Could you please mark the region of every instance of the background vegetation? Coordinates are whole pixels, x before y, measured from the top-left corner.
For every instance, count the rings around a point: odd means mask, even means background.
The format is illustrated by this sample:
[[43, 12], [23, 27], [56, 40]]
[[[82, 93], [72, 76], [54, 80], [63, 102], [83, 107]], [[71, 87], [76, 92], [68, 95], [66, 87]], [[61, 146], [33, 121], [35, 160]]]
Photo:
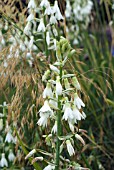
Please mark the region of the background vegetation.
[[[69, 32], [68, 37], [72, 45], [77, 50], [77, 56], [69, 61], [66, 67], [68, 71], [76, 73], [83, 89], [83, 97], [86, 104], [85, 112], [87, 116], [86, 120], [79, 124], [78, 126], [84, 130], [83, 134], [86, 144], [83, 148], [80, 144], [77, 144], [77, 154], [78, 162], [85, 167], [95, 170], [114, 170], [114, 96], [114, 37], [113, 16], [114, 10], [112, 10], [112, 1], [99, 1], [93, 0], [93, 7], [90, 16], [93, 18], [86, 29], [80, 26], [80, 33], [81, 39], [77, 45], [73, 44], [74, 32]], [[9, 58], [7, 67], [4, 67], [6, 55], [10, 53], [10, 49], [11, 43], [8, 38], [11, 35], [15, 36], [20, 28], [20, 35], [16, 38], [24, 39], [24, 35], [23, 30], [25, 23], [27, 12], [27, 2], [13, 1], [10, 4], [8, 0], [7, 3], [1, 4], [0, 13], [1, 31], [4, 38], [5, 42], [0, 51], [0, 104], [2, 105], [5, 100], [8, 104], [6, 117], [8, 122], [12, 127], [15, 122], [20, 138], [25, 144], [27, 150], [29, 151], [33, 148], [40, 148], [47, 151], [46, 142], [42, 138], [43, 131], [48, 131], [48, 129], [39, 129], [37, 125], [38, 116], [37, 113], [43, 101], [41, 94], [44, 88], [41, 82], [41, 76], [46, 68], [46, 62], [45, 58], [41, 59], [42, 54], [39, 49], [33, 56], [34, 60], [30, 68], [28, 60], [26, 57], [26, 52], [21, 52], [20, 58]], [[24, 158], [25, 156], [18, 141], [14, 149], [15, 155], [19, 149], [20, 151], [19, 157], [15, 161], [16, 167], [19, 168], [25, 167], [27, 169], [31, 168]], [[66, 19], [66, 23], [69, 27], [73, 24], [72, 20]], [[16, 49], [20, 48], [18, 43], [11, 53], [15, 56]], [[8, 29], [5, 29], [7, 20], [9, 24]], [[3, 113], [3, 107], [1, 107], [0, 112]], [[2, 145], [0, 149], [2, 153]], [[39, 48], [42, 48], [41, 44]]]

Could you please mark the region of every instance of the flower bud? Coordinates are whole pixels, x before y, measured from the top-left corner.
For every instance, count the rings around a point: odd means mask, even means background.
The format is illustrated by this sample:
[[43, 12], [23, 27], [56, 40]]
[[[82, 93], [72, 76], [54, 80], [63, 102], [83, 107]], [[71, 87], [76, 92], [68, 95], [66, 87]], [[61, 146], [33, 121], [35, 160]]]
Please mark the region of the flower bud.
[[69, 41], [63, 37], [61, 37], [60, 42], [60, 46], [61, 46], [67, 42]]
[[56, 95], [58, 96], [62, 94], [62, 86], [60, 82], [60, 78], [61, 77], [57, 76], [56, 85]]
[[75, 49], [74, 49], [70, 51], [68, 55], [68, 58], [71, 58], [75, 53], [76, 55], [76, 53]]
[[75, 137], [76, 138], [79, 140], [80, 140], [80, 141], [84, 146], [85, 144], [85, 142], [82, 137], [78, 134], [76, 134]]
[[62, 45], [62, 51], [63, 55], [64, 53], [68, 53], [70, 51], [71, 47], [68, 41], [66, 43]]
[[0, 119], [0, 132], [3, 128], [3, 119]]
[[81, 87], [76, 77], [73, 77], [72, 79], [72, 83], [74, 87], [78, 90], [81, 90]]
[[42, 81], [48, 80], [47, 79], [50, 74], [50, 70], [47, 70], [42, 77]]
[[32, 160], [32, 164], [33, 164], [37, 161], [43, 161], [43, 157], [36, 157]]
[[25, 159], [27, 159], [33, 155], [35, 152], [36, 154], [36, 149], [34, 149], [27, 154], [29, 155], [26, 155]]
[[51, 65], [49, 65], [51, 70], [59, 74], [59, 69], [56, 67], [50, 64]]
[[64, 79], [65, 88], [66, 90], [70, 88], [70, 85], [67, 78]]

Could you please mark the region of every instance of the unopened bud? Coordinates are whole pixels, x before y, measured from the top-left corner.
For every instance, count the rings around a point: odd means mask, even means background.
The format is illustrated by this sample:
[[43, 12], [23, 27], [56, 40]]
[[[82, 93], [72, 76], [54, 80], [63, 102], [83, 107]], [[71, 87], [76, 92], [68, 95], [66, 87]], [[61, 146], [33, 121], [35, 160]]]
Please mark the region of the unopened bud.
[[35, 152], [36, 154], [36, 150], [34, 148], [33, 150], [29, 152], [27, 156], [24, 158], [27, 159], [33, 155]]
[[72, 79], [72, 83], [74, 87], [78, 90], [81, 90], [81, 87], [76, 77], [73, 77]]
[[75, 136], [84, 146], [85, 144], [85, 142], [82, 137], [78, 134], [76, 134]]
[[64, 79], [65, 88], [66, 90], [70, 88], [70, 85], [67, 78]]
[[68, 55], [68, 58], [71, 58], [75, 53], [76, 55], [76, 51], [74, 49], [70, 51]]
[[49, 75], [50, 75], [50, 70], [47, 70], [42, 77], [42, 81], [43, 81], [47, 80]]
[[43, 161], [43, 157], [36, 157], [32, 160], [32, 164], [33, 164], [38, 161]]

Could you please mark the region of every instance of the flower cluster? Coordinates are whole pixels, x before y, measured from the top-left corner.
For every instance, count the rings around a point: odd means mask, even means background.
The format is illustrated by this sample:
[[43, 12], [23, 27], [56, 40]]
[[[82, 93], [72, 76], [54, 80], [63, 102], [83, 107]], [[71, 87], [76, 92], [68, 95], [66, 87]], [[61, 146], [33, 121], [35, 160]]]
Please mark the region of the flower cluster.
[[74, 143], [72, 137], [75, 136], [75, 138], [79, 140], [84, 144], [84, 142], [81, 136], [75, 131], [75, 127], [78, 121], [82, 121], [81, 120], [86, 118], [86, 114], [81, 109], [86, 106], [80, 97], [81, 87], [75, 74], [67, 74], [65, 69], [63, 69], [68, 59], [74, 55], [76, 51], [72, 49], [67, 39], [61, 37], [60, 41], [56, 42], [57, 46], [56, 51], [56, 61], [53, 65], [51, 64], [49, 65], [50, 69], [45, 72], [42, 78], [42, 79], [46, 84], [46, 86], [43, 92], [44, 104], [41, 108], [38, 113], [40, 117], [37, 123], [38, 123], [39, 126], [47, 127], [48, 123], [51, 121], [53, 124], [51, 131], [52, 134], [57, 133], [57, 128], [58, 130], [57, 124], [57, 120], [58, 112], [59, 110], [62, 114], [60, 123], [64, 124], [66, 120], [67, 124], [68, 122], [69, 128], [70, 130], [73, 135], [67, 138], [67, 141], [65, 137], [61, 140], [63, 140], [61, 147], [61, 152], [65, 145], [64, 145], [66, 142], [67, 149], [70, 156], [71, 156], [76, 153], [73, 147]]
[[[90, 21], [90, 16], [93, 4], [94, 3], [90, 0], [73, 0], [72, 2], [69, 0], [65, 1], [67, 2], [65, 14], [69, 24], [72, 20], [71, 18], [73, 18], [73, 22], [75, 22], [75, 24], [70, 27], [67, 28], [68, 33], [69, 32], [73, 32], [73, 44], [78, 44], [81, 39], [80, 34], [80, 28], [82, 29], [86, 29]], [[75, 35], [75, 40], [74, 37], [74, 33]]]
[[[15, 160], [15, 157], [14, 152], [12, 148], [14, 148], [14, 144], [16, 144], [16, 138], [13, 137], [11, 128], [8, 124], [7, 120], [6, 119], [7, 113], [6, 115], [7, 105], [5, 101], [3, 104], [4, 105], [0, 105], [3, 109], [3, 115], [1, 112], [0, 117], [0, 144], [2, 147], [0, 149], [0, 154], [1, 152], [0, 156], [1, 160], [0, 158], [0, 166], [1, 168], [5, 167], [9, 167], [11, 163]], [[8, 160], [6, 157], [7, 154]]]

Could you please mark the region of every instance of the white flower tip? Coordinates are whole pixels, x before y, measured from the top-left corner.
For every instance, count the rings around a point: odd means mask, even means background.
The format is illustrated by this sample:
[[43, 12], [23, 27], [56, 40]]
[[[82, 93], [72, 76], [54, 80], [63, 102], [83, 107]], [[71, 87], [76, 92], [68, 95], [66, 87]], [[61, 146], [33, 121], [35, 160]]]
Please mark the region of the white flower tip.
[[32, 156], [35, 152], [36, 154], [36, 150], [34, 149], [28, 153], [25, 158], [25, 160]]
[[85, 144], [85, 142], [82, 137], [78, 134], [76, 134], [75, 136], [84, 146]]

